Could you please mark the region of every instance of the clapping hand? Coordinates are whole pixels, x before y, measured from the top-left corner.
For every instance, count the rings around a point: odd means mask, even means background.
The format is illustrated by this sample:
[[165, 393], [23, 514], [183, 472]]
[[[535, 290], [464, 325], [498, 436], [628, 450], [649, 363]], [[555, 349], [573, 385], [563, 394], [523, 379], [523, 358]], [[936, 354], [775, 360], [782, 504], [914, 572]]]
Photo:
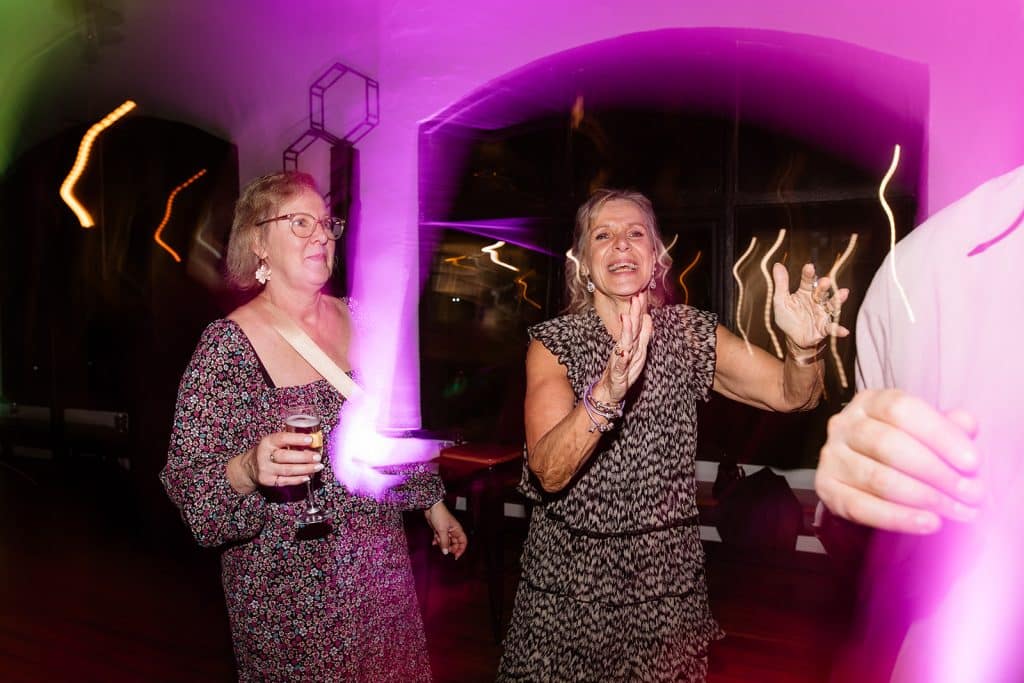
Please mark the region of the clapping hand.
[[644, 367], [647, 355], [647, 351], [653, 328], [651, 316], [647, 312], [646, 292], [631, 296], [629, 312], [620, 316], [621, 332], [610, 356], [606, 372], [606, 386], [610, 402], [618, 402], [622, 400], [631, 386], [636, 382]]

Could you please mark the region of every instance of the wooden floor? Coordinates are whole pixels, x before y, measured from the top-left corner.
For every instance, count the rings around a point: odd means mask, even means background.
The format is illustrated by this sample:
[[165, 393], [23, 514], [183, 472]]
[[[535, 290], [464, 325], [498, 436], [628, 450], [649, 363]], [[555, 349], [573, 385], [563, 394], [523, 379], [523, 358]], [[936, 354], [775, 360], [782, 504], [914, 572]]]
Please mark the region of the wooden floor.
[[[193, 546], [181, 528], [167, 527], [154, 534], [150, 502], [142, 505], [124, 473], [96, 460], [66, 463], [12, 460], [0, 461], [0, 681], [231, 681], [233, 664], [216, 554]], [[840, 586], [823, 555], [751, 560], [709, 543], [708, 575], [714, 613], [729, 635], [712, 650], [710, 682], [805, 682], [825, 680], [831, 656], [848, 623], [849, 590]], [[431, 551], [421, 518], [412, 518], [409, 525], [411, 550], [424, 609], [432, 665], [437, 682], [493, 681], [500, 652], [489, 627], [487, 588], [479, 555], [470, 551], [458, 564]], [[518, 577], [517, 560], [525, 530], [521, 523], [505, 536], [505, 616], [507, 620]]]

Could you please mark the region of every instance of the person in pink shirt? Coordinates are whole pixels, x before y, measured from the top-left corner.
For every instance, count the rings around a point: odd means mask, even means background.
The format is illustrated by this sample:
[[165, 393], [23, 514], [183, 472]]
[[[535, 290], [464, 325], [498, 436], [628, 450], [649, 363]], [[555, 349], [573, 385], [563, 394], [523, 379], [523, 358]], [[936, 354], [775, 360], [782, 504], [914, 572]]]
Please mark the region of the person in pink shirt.
[[1024, 480], [1024, 415], [1018, 407], [1024, 371], [1021, 349], [1024, 307], [1020, 294], [1024, 271], [1024, 166], [983, 184], [921, 225], [899, 243], [875, 276], [857, 319], [857, 378], [859, 393], [830, 422], [817, 473], [816, 490], [834, 515], [877, 529], [866, 560], [864, 613], [849, 652], [838, 665], [833, 680], [954, 681], [1024, 680], [1016, 638], [1023, 621], [1024, 592], [1018, 577], [1024, 575], [1024, 515], [1017, 503]]

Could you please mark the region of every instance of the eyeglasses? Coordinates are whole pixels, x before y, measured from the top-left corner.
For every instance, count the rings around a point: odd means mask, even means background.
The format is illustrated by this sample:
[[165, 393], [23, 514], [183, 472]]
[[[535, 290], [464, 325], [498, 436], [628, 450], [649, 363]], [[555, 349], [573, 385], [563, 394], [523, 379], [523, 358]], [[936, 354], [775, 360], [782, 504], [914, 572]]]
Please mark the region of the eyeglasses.
[[345, 220], [334, 217], [325, 217], [319, 220], [309, 213], [291, 213], [258, 222], [254, 225], [259, 226], [276, 221], [287, 220], [291, 230], [296, 237], [305, 239], [312, 235], [318, 225], [322, 225], [329, 239], [336, 240], [342, 236], [346, 225]]

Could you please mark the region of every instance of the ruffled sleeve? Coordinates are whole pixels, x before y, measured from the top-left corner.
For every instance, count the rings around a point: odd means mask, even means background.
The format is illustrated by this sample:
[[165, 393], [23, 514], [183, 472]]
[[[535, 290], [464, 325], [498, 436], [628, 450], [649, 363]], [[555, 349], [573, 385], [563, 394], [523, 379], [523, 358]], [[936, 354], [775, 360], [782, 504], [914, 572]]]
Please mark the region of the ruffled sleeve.
[[556, 318], [528, 327], [528, 333], [531, 339], [539, 341], [554, 355], [563, 366], [570, 366], [569, 359], [573, 345], [571, 336], [567, 334], [566, 318]]
[[[562, 316], [528, 327], [529, 339], [538, 341], [550, 352], [554, 355], [559, 363], [566, 367], [571, 385], [575, 385], [574, 379], [578, 373], [578, 363], [573, 363], [574, 353], [578, 351], [581, 340], [578, 331], [580, 316]], [[528, 464], [528, 452], [524, 443], [523, 454], [523, 468], [519, 491], [528, 499], [538, 504], [551, 496], [543, 490]]]
[[225, 473], [228, 460], [254, 446], [263, 435], [256, 433], [252, 416], [260, 407], [260, 387], [262, 379], [251, 358], [247, 358], [241, 330], [228, 321], [216, 321], [206, 328], [180, 383], [166, 466], [160, 474], [162, 483], [198, 542], [204, 546], [215, 546], [252, 538], [260, 532], [268, 516], [266, 499], [257, 491], [243, 496], [232, 488]]
[[716, 364], [717, 327], [718, 319], [716, 314], [685, 305], [672, 306], [680, 317], [685, 351], [690, 369], [690, 383], [695, 396], [704, 401], [709, 400], [713, 384]]

